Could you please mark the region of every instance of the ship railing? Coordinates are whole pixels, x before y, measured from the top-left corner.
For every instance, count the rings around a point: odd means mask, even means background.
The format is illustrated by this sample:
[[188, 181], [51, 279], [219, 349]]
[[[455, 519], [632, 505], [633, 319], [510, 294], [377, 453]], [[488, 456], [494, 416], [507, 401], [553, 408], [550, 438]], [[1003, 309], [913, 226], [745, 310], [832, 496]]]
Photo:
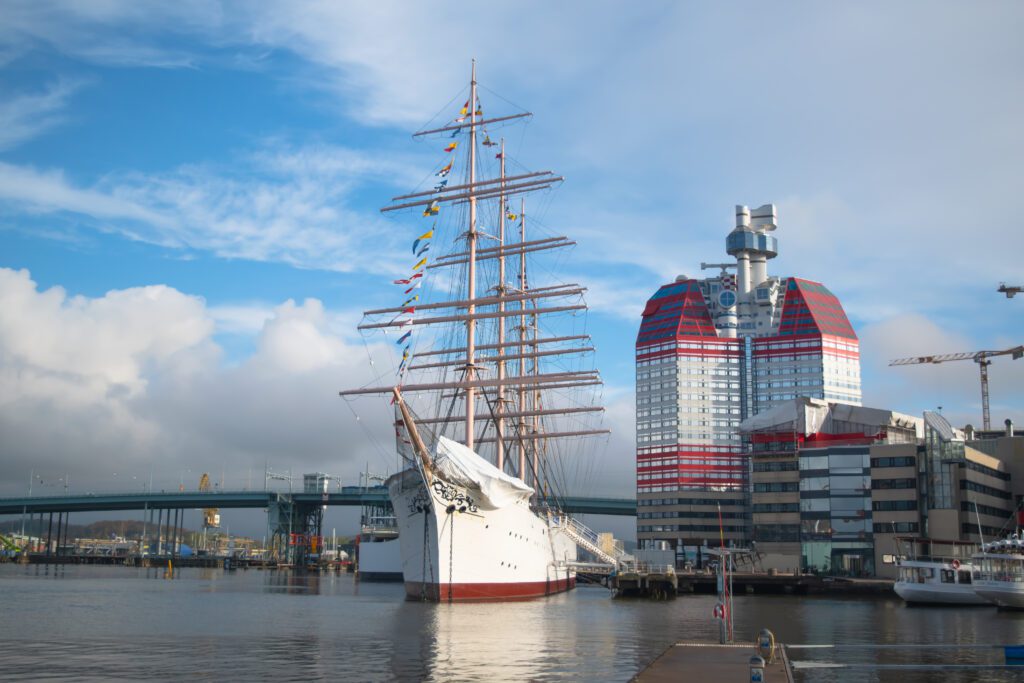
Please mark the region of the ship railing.
[[971, 554], [958, 556], [923, 555], [911, 556], [902, 555], [898, 557], [897, 564], [908, 562], [924, 562], [950, 564], [955, 561], [962, 563], [967, 563], [971, 561]]
[[602, 547], [596, 533], [569, 515], [550, 513], [550, 518], [553, 525], [564, 530], [577, 544], [589, 552], [608, 563], [618, 566], [633, 557], [616, 546], [609, 550]]
[[559, 570], [570, 569], [580, 572], [594, 574], [609, 574], [616, 570], [616, 565], [610, 563], [596, 562], [568, 561], [560, 561], [555, 565]]
[[619, 572], [622, 573], [659, 574], [663, 574], [668, 575], [675, 574], [675, 567], [670, 564], [665, 564], [653, 563], [641, 561], [629, 560], [620, 563]]

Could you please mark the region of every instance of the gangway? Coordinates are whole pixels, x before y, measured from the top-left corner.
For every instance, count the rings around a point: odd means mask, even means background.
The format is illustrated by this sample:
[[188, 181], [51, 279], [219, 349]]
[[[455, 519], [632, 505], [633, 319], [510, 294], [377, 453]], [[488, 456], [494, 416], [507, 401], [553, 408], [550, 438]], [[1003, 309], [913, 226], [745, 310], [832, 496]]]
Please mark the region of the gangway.
[[611, 553], [601, 547], [597, 534], [577, 520], [566, 514], [551, 514], [551, 525], [562, 530], [581, 548], [592, 554], [604, 563], [614, 568], [633, 559], [631, 555], [613, 546]]

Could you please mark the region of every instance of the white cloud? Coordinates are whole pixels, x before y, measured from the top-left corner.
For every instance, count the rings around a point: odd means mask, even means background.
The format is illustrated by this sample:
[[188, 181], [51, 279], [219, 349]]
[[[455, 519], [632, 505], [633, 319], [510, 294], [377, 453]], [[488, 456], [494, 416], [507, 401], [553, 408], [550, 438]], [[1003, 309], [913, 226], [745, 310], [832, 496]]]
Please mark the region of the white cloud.
[[[865, 326], [860, 332], [864, 397], [865, 405], [896, 410], [915, 415], [942, 406], [944, 414], [958, 425], [971, 424], [981, 427], [980, 379], [978, 365], [971, 361], [955, 361], [938, 364], [922, 364], [888, 367], [889, 360], [939, 354], [976, 351], [988, 348], [975, 339], [948, 330], [922, 315], [906, 314]], [[991, 412], [992, 424], [997, 427], [1008, 417], [1020, 423], [1024, 416], [1023, 395], [1020, 388], [1024, 385], [1024, 361], [1014, 361], [1006, 356], [993, 359], [993, 364], [989, 367]]]
[[360, 426], [365, 423], [372, 433], [389, 434], [386, 404], [356, 403], [354, 409], [367, 412], [359, 422], [353, 419], [337, 390], [373, 380], [364, 346], [350, 346], [332, 333], [332, 316], [317, 300], [277, 305], [258, 334], [255, 353], [236, 366], [226, 366], [213, 339], [214, 319], [203, 300], [161, 285], [113, 291], [99, 298], [69, 297], [60, 287], [41, 292], [26, 271], [0, 270], [0, 451], [6, 482], [10, 487], [30, 471], [69, 474], [78, 486], [96, 490], [113, 486], [107, 479], [113, 472], [136, 474], [142, 481], [154, 467], [158, 487], [178, 478], [178, 470], [219, 471], [223, 465], [237, 483], [238, 472], [261, 467], [266, 460], [281, 467], [319, 469], [352, 477], [368, 459], [378, 463], [384, 450]]
[[171, 223], [168, 217], [130, 200], [115, 196], [98, 189], [77, 187], [66, 179], [60, 170], [41, 172], [31, 168], [0, 162], [0, 201], [31, 213], [70, 212], [87, 215], [100, 219], [121, 219], [140, 222], [155, 227], [167, 228]]
[[370, 183], [413, 182], [409, 165], [401, 158], [377, 156], [328, 145], [289, 148], [272, 143], [252, 153], [240, 156], [230, 167], [211, 164], [188, 165], [164, 174], [111, 174], [92, 187], [80, 187], [70, 181], [59, 171], [44, 171], [0, 162], [0, 201], [15, 211], [82, 215], [105, 231], [120, 233], [131, 239], [176, 249], [208, 251], [220, 257], [280, 262], [300, 267], [341, 271], [400, 272], [393, 249], [381, 248], [395, 240], [392, 224], [375, 212], [357, 208], [355, 193]]
[[255, 335], [273, 315], [273, 308], [269, 306], [255, 303], [247, 305], [242, 304], [213, 306], [208, 308], [208, 313], [215, 320], [217, 332], [221, 334], [240, 334]]
[[64, 121], [66, 116], [64, 110], [70, 97], [82, 86], [82, 82], [58, 81], [45, 88], [42, 92], [17, 94], [0, 101], [0, 150], [16, 147]]

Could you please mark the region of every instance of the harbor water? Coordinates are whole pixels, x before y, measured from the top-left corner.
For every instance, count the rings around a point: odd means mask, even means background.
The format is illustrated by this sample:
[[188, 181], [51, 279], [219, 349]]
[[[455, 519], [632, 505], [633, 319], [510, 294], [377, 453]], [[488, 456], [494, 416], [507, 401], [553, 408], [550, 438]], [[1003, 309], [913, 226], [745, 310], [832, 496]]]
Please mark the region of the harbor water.
[[[170, 580], [161, 569], [0, 564], [0, 638], [4, 644], [4, 680], [65, 679], [85, 680], [198, 678], [205, 680], [294, 679], [356, 681], [626, 681], [676, 640], [717, 639], [713, 596], [682, 596], [675, 601], [613, 600], [603, 587], [585, 587], [548, 599], [517, 603], [433, 604], [405, 601], [402, 585], [360, 582], [351, 575], [276, 571], [181, 570]], [[780, 642], [807, 644], [943, 644], [961, 647], [924, 650], [897, 648], [793, 651], [791, 659], [856, 663], [1002, 663], [1002, 652], [968, 647], [973, 644], [1024, 643], [1024, 614], [987, 608], [907, 608], [896, 598], [738, 596], [736, 600], [736, 640], [751, 641], [760, 628], [771, 628]], [[930, 672], [815, 669], [798, 674], [801, 681], [1020, 681], [1020, 672], [994, 670]]]

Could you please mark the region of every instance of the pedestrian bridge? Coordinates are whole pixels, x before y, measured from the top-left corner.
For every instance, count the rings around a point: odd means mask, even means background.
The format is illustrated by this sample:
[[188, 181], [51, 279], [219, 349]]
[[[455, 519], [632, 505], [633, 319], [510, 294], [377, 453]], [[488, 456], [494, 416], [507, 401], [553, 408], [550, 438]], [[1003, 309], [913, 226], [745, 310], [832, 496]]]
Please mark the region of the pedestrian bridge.
[[[266, 508], [285, 501], [299, 505], [356, 506], [388, 504], [389, 500], [387, 489], [383, 486], [364, 487], [352, 486], [325, 493], [282, 492], [262, 490], [252, 491], [200, 491], [82, 494], [54, 496], [36, 496], [0, 498], [0, 515], [103, 511], [211, 508]], [[567, 496], [558, 500], [560, 510], [572, 514], [592, 514], [636, 516], [636, 499]]]

